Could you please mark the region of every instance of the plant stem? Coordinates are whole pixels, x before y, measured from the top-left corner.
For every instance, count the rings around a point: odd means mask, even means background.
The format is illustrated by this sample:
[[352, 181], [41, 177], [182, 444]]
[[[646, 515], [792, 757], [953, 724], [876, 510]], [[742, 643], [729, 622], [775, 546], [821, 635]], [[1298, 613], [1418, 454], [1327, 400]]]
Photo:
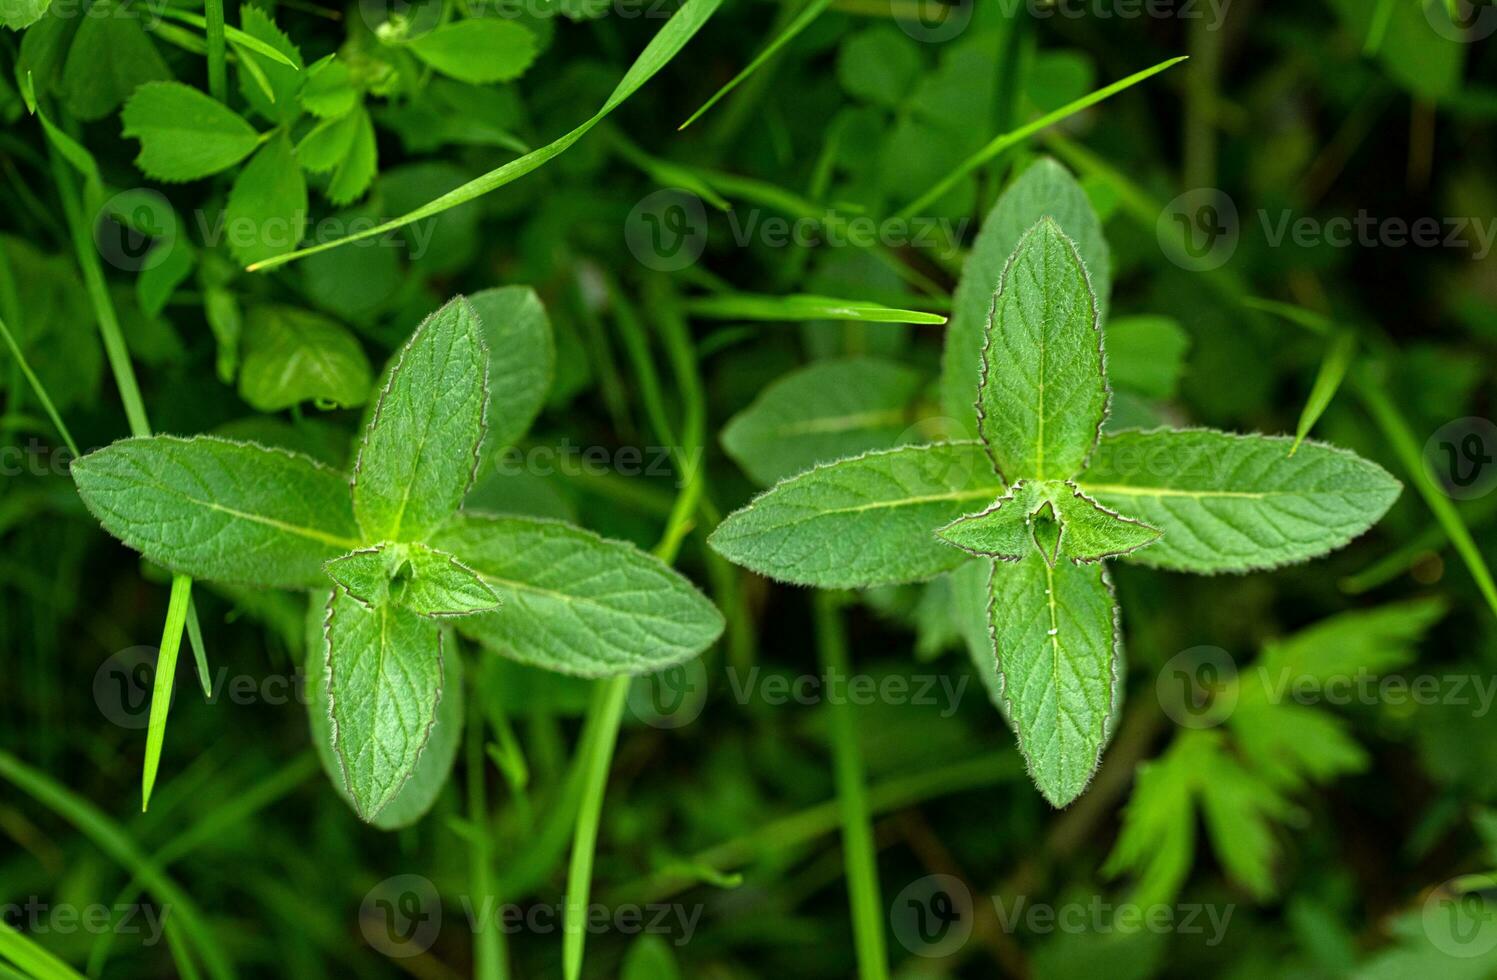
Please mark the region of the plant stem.
[[225, 20], [223, 0], [205, 0], [205, 22], [206, 50], [209, 92], [214, 99], [222, 103], [227, 102]]
[[19, 369], [33, 390], [56, 429], [74, 458], [80, 455], [78, 446], [38, 377], [34, 374], [17, 342], [2, 319], [0, 319], [0, 334], [16, 361]]
[[[483, 713], [474, 709], [470, 715], [467, 733], [466, 755], [468, 815], [472, 833], [470, 840], [470, 883], [474, 905], [481, 913], [474, 927], [474, 976], [480, 980], [507, 980], [509, 975], [504, 932], [495, 925], [495, 916], [498, 912], [493, 885], [491, 831], [485, 788], [486, 758], [483, 748]], [[495, 914], [482, 914], [483, 910], [490, 910]]]
[[[826, 704], [841, 820], [844, 858], [859, 974], [864, 980], [885, 980], [888, 976], [888, 962], [883, 927], [883, 909], [867, 795], [852, 706], [839, 698], [829, 698]], [[847, 643], [834, 595], [819, 590], [814, 597], [817, 643], [828, 690], [841, 690], [840, 678], [849, 674]]]

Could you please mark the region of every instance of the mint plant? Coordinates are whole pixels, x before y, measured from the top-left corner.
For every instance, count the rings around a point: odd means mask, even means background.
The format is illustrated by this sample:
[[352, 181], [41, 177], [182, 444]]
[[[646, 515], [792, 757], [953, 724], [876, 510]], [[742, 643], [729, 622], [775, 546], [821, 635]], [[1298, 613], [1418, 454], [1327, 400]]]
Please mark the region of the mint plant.
[[1052, 217], [1043, 217], [1019, 238], [993, 289], [979, 356], [966, 373], [976, 379], [976, 439], [872, 451], [821, 465], [783, 480], [722, 522], [709, 541], [726, 558], [774, 579], [823, 588], [854, 588], [925, 581], [974, 559], [989, 564], [985, 606], [998, 696], [1038, 789], [1053, 806], [1064, 807], [1082, 793], [1098, 766], [1119, 707], [1122, 667], [1120, 618], [1106, 560], [1120, 558], [1163, 569], [1209, 573], [1270, 568], [1311, 558], [1344, 544], [1376, 522], [1398, 496], [1401, 485], [1377, 465], [1330, 446], [1306, 442], [1291, 456], [1292, 439], [1195, 429], [1104, 432], [1110, 399], [1098, 295], [1076, 243]]
[[[360, 818], [377, 822], [422, 765], [444, 697], [460, 697], [447, 675], [454, 632], [521, 662], [584, 678], [646, 673], [689, 659], [711, 645], [723, 628], [722, 616], [690, 583], [653, 556], [563, 522], [465, 511], [460, 507], [479, 467], [489, 413], [491, 361], [503, 377], [525, 377], [485, 342], [485, 326], [468, 301], [459, 296], [421, 323], [387, 368], [348, 475], [294, 452], [210, 436], [125, 439], [76, 461], [71, 471], [83, 501], [107, 531], [157, 565], [209, 582], [294, 590], [325, 590], [317, 672], [327, 739], [343, 785]], [[422, 790], [428, 805], [445, 773]]]

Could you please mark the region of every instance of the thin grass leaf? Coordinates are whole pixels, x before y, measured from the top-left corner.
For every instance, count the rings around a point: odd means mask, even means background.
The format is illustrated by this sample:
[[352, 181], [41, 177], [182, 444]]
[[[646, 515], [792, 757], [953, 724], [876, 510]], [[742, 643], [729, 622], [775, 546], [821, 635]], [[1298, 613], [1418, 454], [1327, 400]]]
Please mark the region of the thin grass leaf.
[[1188, 56], [1176, 56], [1093, 92], [1016, 129], [1000, 135], [952, 170], [935, 185], [898, 212], [894, 218], [905, 219], [915, 216], [945, 195], [968, 175], [984, 165], [1008, 148], [1047, 128], [1132, 87], [1186, 60]]
[[40, 380], [33, 371], [15, 339], [1, 317], [0, 320], [0, 333], [21, 371], [72, 455], [75, 459], [81, 454], [75, 441]]
[[[270, 59], [275, 62], [300, 71], [300, 67], [283, 53], [264, 41], [232, 26], [224, 25], [223, 32], [226, 40]], [[162, 16], [182, 22], [206, 31], [209, 23], [202, 15], [165, 6], [157, 12]], [[208, 51], [212, 52], [211, 42]]]
[[688, 301], [683, 305], [687, 314], [708, 319], [777, 322], [797, 322], [824, 320], [931, 325], [946, 324], [947, 318], [941, 314], [889, 307], [878, 303], [804, 294], [773, 296], [742, 293], [727, 293]]
[[1388, 28], [1397, 0], [1375, 0], [1376, 5], [1373, 16], [1364, 45], [1363, 54], [1369, 57], [1375, 56], [1380, 50], [1387, 33]]
[[146, 753], [142, 779], [142, 812], [147, 810], [158, 772], [167, 719], [171, 703], [176, 671], [176, 664], [190, 604], [192, 579], [188, 576], [178, 575], [173, 578], [168, 610], [156, 665], [147, 737]]
[[1294, 455], [1315, 424], [1336, 395], [1357, 350], [1356, 335], [1351, 331], [1342, 330], [1333, 336], [1327, 348], [1307, 401], [1301, 413], [1296, 431], [1296, 437], [1289, 452], [1290, 456]]
[[717, 10], [723, 0], [688, 0], [647, 46], [597, 113], [553, 142], [474, 179], [406, 214], [376, 226], [341, 238], [252, 263], [247, 271], [266, 271], [306, 256], [329, 250], [360, 239], [383, 235], [392, 230], [444, 212], [504, 186], [534, 171], [567, 150], [665, 67]]
[[735, 76], [712, 96], [684, 122], [677, 128], [682, 131], [696, 121], [750, 76], [756, 72], [787, 44], [813, 23], [831, 5], [831, 0], [808, 0], [807, 4], [793, 20]]
[[74, 970], [66, 963], [0, 919], [0, 957], [7, 959], [36, 980], [83, 980], [83, 975]]
[[188, 606], [187, 621], [187, 631], [191, 648], [194, 656], [195, 665], [205, 699], [212, 700], [212, 682], [206, 655], [206, 649], [203, 639], [195, 601], [190, 601]]

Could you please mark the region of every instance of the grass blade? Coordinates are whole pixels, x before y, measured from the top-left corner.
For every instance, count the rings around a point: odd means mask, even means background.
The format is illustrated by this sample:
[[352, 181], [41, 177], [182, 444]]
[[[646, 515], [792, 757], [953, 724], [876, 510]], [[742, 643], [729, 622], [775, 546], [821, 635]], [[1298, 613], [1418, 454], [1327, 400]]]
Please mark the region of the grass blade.
[[202, 635], [195, 601], [189, 601], [187, 616], [187, 631], [195, 662], [196, 669], [205, 698], [211, 700], [213, 694], [212, 683], [206, 656], [206, 650]]
[[1296, 432], [1296, 437], [1288, 455], [1293, 455], [1333, 399], [1340, 387], [1357, 349], [1356, 337], [1353, 332], [1342, 330], [1334, 336], [1327, 347], [1309, 396], [1300, 416]]
[[37, 980], [83, 980], [83, 976], [54, 955], [0, 919], [0, 955]]
[[735, 76], [712, 96], [684, 122], [677, 128], [682, 131], [696, 121], [755, 72], [828, 9], [832, 0], [810, 0], [799, 14]]
[[[210, 94], [216, 101], [227, 103], [226, 60], [226, 29], [223, 0], [205, 0], [204, 10], [207, 70]], [[276, 54], [281, 54], [268, 44], [264, 46]], [[281, 60], [290, 61], [282, 55]]]
[[74, 459], [80, 455], [78, 446], [38, 377], [34, 373], [15, 339], [1, 317], [0, 320], [0, 335], [16, 360], [19, 368], [34, 392]]
[[174, 685], [178, 655], [190, 604], [192, 581], [190, 577], [178, 575], [173, 578], [167, 615], [156, 665], [148, 727], [146, 751], [142, 782], [142, 812], [147, 809], [157, 775]]
[[[219, 40], [220, 46], [227, 40], [281, 64], [299, 71], [301, 67], [283, 53], [262, 40], [239, 29], [223, 24], [222, 0], [208, 0], [208, 9], [211, 16], [215, 5], [222, 35]], [[213, 48], [213, 30], [208, 19], [201, 15], [167, 6], [159, 11], [162, 16], [185, 23], [203, 30], [207, 36], [211, 73]]]
[[[883, 930], [884, 920], [868, 798], [858, 740], [857, 723], [847, 700], [835, 697], [826, 702], [841, 825], [843, 853], [859, 974], [865, 980], [885, 980], [888, 976], [888, 960]], [[814, 594], [817, 646], [828, 684], [849, 675], [847, 640], [834, 597], [823, 590]]]
[[876, 303], [802, 294], [783, 296], [769, 296], [739, 293], [729, 293], [687, 301], [685, 312], [706, 319], [745, 320], [779, 322], [798, 322], [812, 320], [836, 320], [862, 322], [937, 325], [946, 323], [946, 316], [928, 312], [893, 308]]
[[1396, 0], [1375, 0], [1376, 4], [1363, 51], [1364, 55], [1370, 57], [1375, 56], [1380, 50], [1390, 23]]
[[999, 135], [940, 180], [935, 185], [896, 214], [896, 219], [906, 219], [914, 216], [947, 193], [964, 178], [1010, 147], [1055, 124], [1132, 87], [1186, 60], [1188, 56], [1176, 56], [1097, 90], [1009, 132]]
[[687, 0], [646, 47], [598, 112], [574, 129], [552, 142], [478, 177], [410, 212], [374, 227], [331, 241], [292, 251], [248, 266], [248, 271], [263, 271], [364, 238], [374, 237], [461, 205], [506, 185], [532, 172], [566, 151], [662, 69], [701, 28], [721, 4], [723, 0]]

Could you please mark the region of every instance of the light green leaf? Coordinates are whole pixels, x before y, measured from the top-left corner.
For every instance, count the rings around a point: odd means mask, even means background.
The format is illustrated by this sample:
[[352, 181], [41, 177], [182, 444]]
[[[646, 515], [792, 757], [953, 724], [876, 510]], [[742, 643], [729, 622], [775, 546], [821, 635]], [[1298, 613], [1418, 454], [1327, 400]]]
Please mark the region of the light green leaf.
[[1376, 522], [1397, 498], [1402, 486], [1382, 468], [1347, 451], [1317, 443], [1305, 442], [1293, 457], [1286, 456], [1293, 440], [1283, 437], [1236, 435], [1213, 430], [1159, 430], [1113, 433], [1103, 438], [1089, 470], [1077, 482], [1081, 490], [1106, 505], [1163, 531], [1162, 539], [1130, 560], [1155, 567], [1207, 573], [1261, 569], [1310, 559], [1346, 544]]
[[346, 115], [354, 106], [359, 98], [359, 92], [353, 83], [352, 76], [347, 64], [331, 55], [313, 64], [307, 71], [307, 76], [299, 95], [302, 106], [309, 112], [322, 119], [330, 119]]
[[1292, 805], [1260, 776], [1245, 767], [1227, 751], [1218, 751], [1210, 762], [1209, 778], [1198, 778], [1197, 784], [1202, 814], [1213, 849], [1227, 873], [1261, 902], [1274, 894], [1273, 863], [1279, 849], [1273, 826], [1292, 812]]
[[1160, 530], [1106, 508], [1080, 491], [1072, 482], [1053, 487], [1051, 494], [1063, 531], [1059, 549], [1066, 556], [1076, 562], [1091, 562], [1131, 553], [1152, 544], [1162, 536]]
[[1184, 358], [1189, 345], [1188, 335], [1175, 320], [1164, 316], [1142, 315], [1116, 318], [1108, 322], [1105, 329], [1108, 380], [1112, 387], [1153, 399], [1166, 399], [1174, 396], [1184, 367]]
[[297, 164], [292, 146], [284, 131], [273, 136], [254, 156], [236, 178], [230, 193], [225, 214], [226, 236], [231, 252], [242, 262], [258, 261], [293, 249], [301, 239], [307, 218], [308, 199], [304, 175]]
[[368, 398], [372, 382], [370, 365], [357, 339], [349, 330], [331, 319], [293, 306], [259, 306], [249, 309], [243, 332], [243, 361], [239, 378], [239, 393], [255, 409], [267, 412], [279, 411], [309, 400], [325, 406], [350, 407], [362, 405]]
[[942, 542], [933, 532], [1005, 491], [978, 442], [959, 442], [897, 448], [827, 464], [779, 483], [724, 520], [708, 539], [712, 547], [729, 560], [773, 579], [826, 588], [851, 588], [921, 581], [958, 567], [968, 557]]
[[983, 511], [963, 516], [935, 531], [942, 539], [972, 555], [1012, 562], [1020, 561], [1034, 549], [1034, 540], [1031, 530], [1032, 515], [1048, 498], [1039, 484], [1033, 481], [1019, 481]]
[[150, 560], [173, 571], [212, 581], [280, 588], [315, 588], [327, 582], [322, 564], [359, 545], [345, 475], [298, 454], [207, 436], [188, 438], [157, 436], [124, 440], [74, 461], [71, 470], [82, 500], [107, 531]]
[[[262, 42], [262, 47], [278, 52], [287, 64], [237, 45], [235, 52], [239, 60], [239, 90], [252, 109], [271, 122], [282, 124], [294, 121], [300, 112], [296, 97], [305, 77], [301, 70], [302, 58], [299, 49], [276, 25], [270, 15], [257, 5], [246, 3], [239, 7], [243, 34]], [[252, 78], [252, 73], [260, 76], [269, 92]]]
[[423, 539], [455, 512], [472, 481], [485, 428], [488, 374], [488, 354], [476, 314], [466, 300], [458, 296], [421, 323], [397, 355], [363, 437], [353, 474], [353, 507], [360, 527], [369, 541], [411, 541]]
[[270, 269], [307, 255], [328, 250], [353, 241], [380, 235], [457, 207], [506, 185], [534, 171], [567, 150], [654, 76], [679, 52], [720, 6], [722, 0], [687, 0], [645, 48], [598, 111], [580, 125], [550, 143], [478, 177], [401, 216], [374, 227], [253, 265], [251, 271]]
[[443, 74], [473, 84], [510, 81], [520, 76], [535, 59], [538, 49], [534, 33], [522, 24], [508, 19], [487, 18], [483, 19], [468, 19], [446, 24], [407, 42], [407, 46], [422, 60]]
[[1008, 478], [1067, 479], [1081, 472], [1097, 440], [1107, 412], [1108, 392], [1104, 378], [1102, 345], [1093, 293], [1076, 247], [1053, 220], [1046, 217], [1021, 239], [1003, 275], [981, 356], [982, 373], [977, 406], [979, 433], [997, 469]]
[[865, 30], [848, 38], [841, 46], [837, 62], [837, 77], [844, 91], [857, 98], [890, 108], [896, 108], [914, 89], [922, 68], [920, 45], [904, 32], [887, 25], [879, 25]]
[[751, 405], [733, 417], [721, 431], [723, 449], [757, 482], [768, 485], [818, 464], [894, 445], [912, 424], [912, 404], [921, 392], [922, 374], [896, 362], [867, 358], [818, 361], [782, 377], [764, 389]]
[[453, 555], [476, 572], [504, 600], [501, 612], [463, 618], [455, 624], [462, 633], [515, 660], [563, 673], [589, 677], [648, 673], [692, 658], [712, 644], [724, 629], [722, 615], [692, 584], [657, 559], [623, 542], [611, 541], [571, 525], [541, 519], [463, 514], [432, 536], [431, 545]]
[[687, 314], [708, 319], [784, 322], [799, 322], [819, 320], [939, 325], [946, 322], [945, 316], [929, 312], [891, 308], [878, 303], [804, 294], [780, 296], [739, 293], [724, 293], [689, 301], [685, 305]]
[[1349, 330], [1340, 330], [1331, 338], [1319, 368], [1309, 396], [1298, 421], [1295, 440], [1289, 451], [1292, 456], [1336, 395], [1356, 353], [1357, 347], [1355, 333]]
[[1112, 585], [1102, 564], [1047, 563], [1035, 554], [1015, 563], [993, 562], [989, 614], [995, 644], [1003, 698], [1033, 781], [1052, 806], [1064, 807], [1082, 793], [1095, 771], [1110, 734], [1121, 640]]
[[356, 600], [371, 607], [388, 602], [425, 617], [454, 617], [495, 610], [500, 604], [500, 598], [476, 573], [449, 554], [419, 543], [399, 544], [391, 543], [352, 552], [326, 565], [328, 574]]
[[489, 354], [490, 393], [487, 413], [488, 431], [484, 451], [486, 455], [513, 445], [528, 431], [544, 404], [552, 382], [556, 357], [551, 324], [539, 297], [529, 286], [511, 286], [486, 290], [470, 295], [468, 299], [479, 319]]
[[325, 628], [324, 659], [331, 723], [331, 742], [357, 815], [370, 822], [396, 797], [415, 770], [432, 731], [443, 688], [443, 645], [441, 629], [411, 612], [389, 605], [369, 609], [338, 589], [328, 604]]
[[51, 0], [0, 0], [0, 25], [15, 31], [20, 31], [41, 19], [51, 5]]
[[942, 407], [947, 416], [976, 425], [973, 408], [978, 392], [980, 355], [984, 344], [984, 332], [993, 310], [993, 299], [1008, 261], [1023, 236], [1044, 216], [1052, 217], [1074, 243], [1085, 264], [1095, 296], [1099, 322], [1106, 322], [1111, 288], [1110, 256], [1100, 223], [1083, 189], [1062, 165], [1044, 157], [1028, 168], [1004, 193], [987, 216], [968, 256], [955, 292], [942, 363]]
[[[428, 812], [448, 780], [462, 738], [464, 713], [464, 675], [462, 659], [453, 643], [444, 643], [442, 652], [443, 692], [437, 707], [436, 718], [426, 745], [419, 755], [416, 767], [402, 788], [370, 823], [383, 830], [394, 830], [413, 824]], [[324, 770], [339, 794], [352, 806], [353, 800], [346, 787], [331, 737], [331, 716], [323, 661], [324, 627], [330, 592], [312, 593], [307, 618], [309, 662], [307, 671], [307, 706], [313, 744]]]
[[154, 179], [171, 182], [194, 180], [227, 169], [246, 157], [259, 145], [260, 136], [245, 120], [209, 96], [187, 85], [175, 82], [154, 82], [138, 87], [122, 111], [123, 135], [139, 139], [142, 147], [135, 163], [142, 172]]
[[1142, 907], [1172, 901], [1187, 877], [1194, 859], [1196, 826], [1194, 795], [1196, 781], [1207, 772], [1216, 754], [1217, 732], [1186, 732], [1158, 759], [1140, 763], [1132, 796], [1123, 812], [1122, 829], [1101, 873], [1112, 878], [1131, 871], [1138, 877], [1128, 899]]
[[142, 85], [172, 79], [172, 73], [141, 26], [139, 18], [114, 0], [97, 0], [82, 18], [72, 42], [64, 67], [62, 88], [69, 111], [80, 120], [93, 121], [109, 116]]
[[338, 164], [326, 189], [326, 194], [330, 202], [339, 206], [349, 204], [363, 195], [374, 178], [377, 168], [377, 147], [374, 129], [369, 113], [362, 105], [349, 114], [353, 122], [352, 138], [346, 152]]
[[305, 169], [314, 173], [325, 173], [335, 169], [348, 153], [359, 127], [358, 116], [351, 112], [340, 117], [323, 120], [315, 126], [296, 144], [295, 152], [298, 163]]

